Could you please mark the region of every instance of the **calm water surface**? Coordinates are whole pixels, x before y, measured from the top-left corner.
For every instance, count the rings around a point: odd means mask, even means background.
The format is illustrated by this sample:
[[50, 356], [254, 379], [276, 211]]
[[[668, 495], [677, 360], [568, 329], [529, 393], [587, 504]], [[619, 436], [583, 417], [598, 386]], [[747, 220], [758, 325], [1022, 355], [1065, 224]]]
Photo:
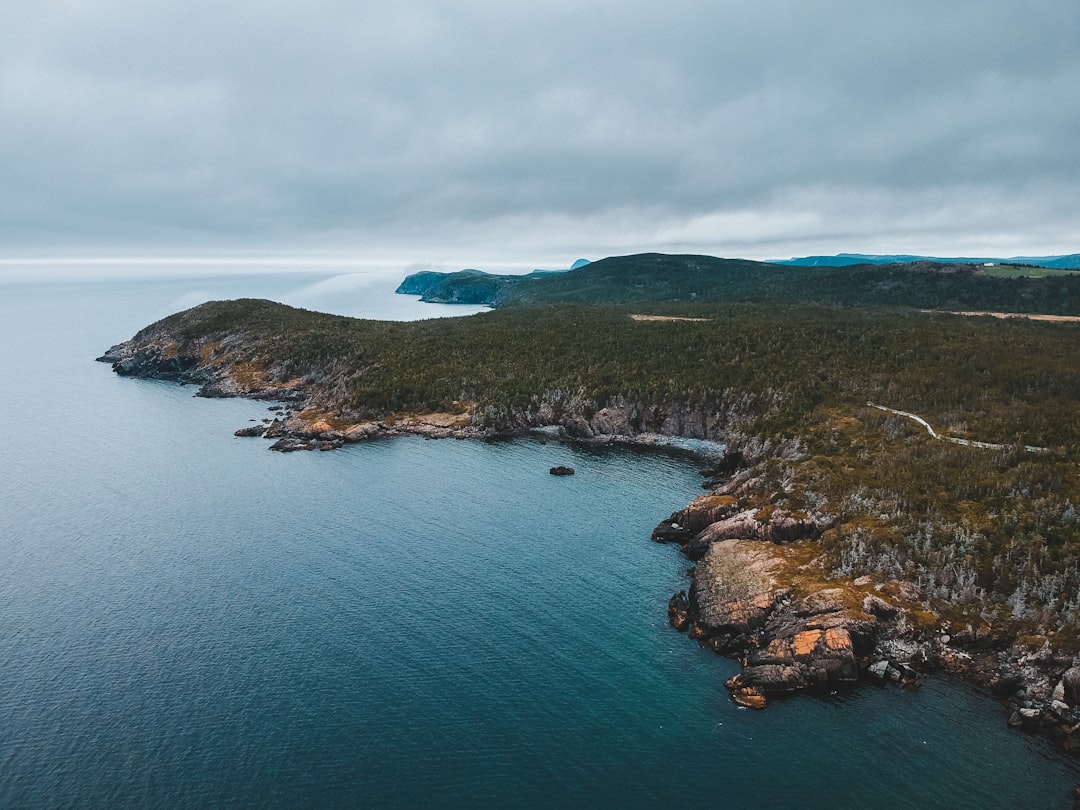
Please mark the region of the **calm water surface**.
[[[1006, 728], [1000, 706], [951, 681], [934, 677], [917, 694], [869, 687], [825, 697], [799, 697], [755, 714], [732, 706], [721, 685], [736, 665], [704, 651], [666, 626], [666, 600], [684, 584], [685, 558], [647, 539], [653, 524], [698, 492], [697, 462], [684, 456], [566, 446], [532, 440], [498, 443], [401, 439], [353, 446], [331, 453], [270, 454], [262, 440], [233, 438], [232, 431], [268, 414], [264, 403], [193, 399], [190, 387], [117, 378], [93, 357], [155, 318], [204, 299], [256, 294], [350, 314], [416, 316], [419, 304], [339, 280], [282, 277], [67, 284], [0, 283], [0, 361], [6, 429], [0, 460], [0, 806], [13, 807], [713, 806], [732, 807], [1066, 807], [1080, 768], [1040, 740]], [[577, 468], [572, 479], [547, 475], [555, 463]]]

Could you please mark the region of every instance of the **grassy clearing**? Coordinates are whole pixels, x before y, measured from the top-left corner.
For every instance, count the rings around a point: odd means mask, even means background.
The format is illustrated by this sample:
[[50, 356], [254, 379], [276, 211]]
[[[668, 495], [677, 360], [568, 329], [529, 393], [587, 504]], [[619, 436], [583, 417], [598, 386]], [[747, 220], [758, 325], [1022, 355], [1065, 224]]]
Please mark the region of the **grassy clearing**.
[[1080, 270], [1071, 269], [1053, 268], [999, 264], [991, 266], [983, 266], [979, 268], [978, 275], [994, 278], [1006, 278], [1010, 279], [1027, 278], [1043, 278], [1061, 276], [1070, 276], [1075, 277], [1080, 276]]

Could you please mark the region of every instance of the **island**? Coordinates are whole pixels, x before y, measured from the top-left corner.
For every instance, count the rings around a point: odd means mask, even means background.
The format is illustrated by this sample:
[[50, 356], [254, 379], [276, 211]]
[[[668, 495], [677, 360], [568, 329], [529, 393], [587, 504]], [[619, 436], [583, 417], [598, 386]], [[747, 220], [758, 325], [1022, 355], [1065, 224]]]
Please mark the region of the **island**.
[[1051, 273], [934, 261], [799, 267], [706, 257], [645, 254], [584, 263], [567, 272], [511, 277], [468, 272], [406, 280], [405, 291], [438, 290], [437, 299], [489, 304], [491, 311], [467, 317], [399, 324], [347, 318], [251, 299], [205, 303], [152, 324], [100, 356], [119, 374], [196, 385], [200, 396], [258, 398], [279, 403], [269, 424], [239, 429], [238, 436], [263, 436], [274, 451], [323, 450], [399, 434], [483, 439], [556, 428], [567, 440], [653, 444], [680, 437], [712, 441], [725, 449], [703, 472], [703, 493], [657, 525], [652, 539], [678, 544], [693, 564], [685, 587], [667, 605], [671, 625], [742, 666], [726, 686], [740, 705], [762, 709], [776, 696], [867, 680], [913, 687], [934, 669], [957, 673], [983, 685], [1006, 705], [1008, 723], [1048, 734], [1069, 750], [1080, 748], [1080, 353], [1080, 271]]

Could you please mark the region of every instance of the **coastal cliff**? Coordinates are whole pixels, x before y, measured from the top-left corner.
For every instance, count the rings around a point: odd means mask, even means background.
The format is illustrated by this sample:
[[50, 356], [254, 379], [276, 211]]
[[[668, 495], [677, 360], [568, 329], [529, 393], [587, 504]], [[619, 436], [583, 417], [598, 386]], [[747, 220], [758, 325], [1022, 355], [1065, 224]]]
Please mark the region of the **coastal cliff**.
[[[1008, 704], [1010, 722], [1052, 734], [1070, 747], [1080, 720], [1077, 660], [1078, 539], [1075, 394], [1080, 388], [1072, 327], [889, 312], [699, 308], [641, 318], [636, 308], [562, 306], [517, 308], [454, 320], [391, 324], [306, 312], [262, 300], [206, 303], [153, 324], [101, 356], [119, 374], [195, 385], [200, 397], [242, 396], [284, 403], [265, 424], [240, 427], [237, 436], [263, 436], [274, 450], [333, 450], [349, 442], [401, 434], [486, 438], [550, 427], [572, 441], [654, 443], [677, 436], [723, 443], [729, 452], [706, 472], [706, 494], [656, 527], [655, 539], [679, 544], [696, 564], [687, 588], [668, 605], [672, 624], [719, 653], [739, 658], [743, 668], [727, 685], [736, 701], [759, 708], [778, 695], [869, 680], [913, 685], [926, 673], [939, 668], [973, 677]], [[865, 406], [882, 400], [976, 442], [971, 446], [941, 441], [901, 415]], [[1019, 350], [1041, 365], [1012, 363]]]
[[696, 566], [689, 571], [690, 588], [673, 595], [667, 608], [670, 625], [717, 653], [738, 659], [742, 669], [725, 683], [735, 703], [749, 708], [764, 709], [769, 700], [805, 690], [824, 690], [864, 681], [916, 689], [924, 676], [939, 670], [966, 678], [987, 690], [1006, 705], [1009, 725], [1046, 734], [1070, 751], [1080, 752], [1080, 657], [1053, 648], [1045, 636], [1027, 635], [985, 613], [981, 623], [956, 626], [931, 607], [924, 586], [904, 579], [837, 576], [816, 540], [842, 521], [825, 507], [797, 515], [772, 503], [778, 498], [764, 479], [761, 463], [751, 463], [710, 486], [709, 491], [659, 524], [652, 534], [655, 541], [678, 544]]
[[[96, 360], [109, 363], [117, 375], [162, 380], [197, 386], [196, 397], [240, 397], [287, 402], [291, 407], [263, 432], [251, 428], [241, 434], [276, 439], [273, 450], [328, 449], [379, 435], [417, 434], [435, 437], [489, 437], [514, 435], [532, 429], [558, 427], [571, 439], [652, 444], [668, 436], [724, 442], [776, 406], [777, 395], [664, 396], [655, 394], [639, 398], [615, 395], [600, 400], [580, 385], [550, 385], [512, 403], [480, 397], [462, 387], [457, 398], [440, 401], [392, 399], [377, 406], [358, 406], [351, 395], [357, 389], [366, 394], [374, 387], [372, 379], [381, 374], [394, 395], [403, 382], [380, 358], [389, 341], [381, 334], [382, 343], [364, 341], [356, 352], [359, 358], [349, 361], [336, 357], [324, 346], [337, 337], [333, 332], [355, 326], [403, 326], [336, 318], [297, 310], [264, 301], [211, 302], [151, 324], [128, 340], [110, 347]], [[305, 325], [302, 338], [317, 344], [319, 353], [311, 361], [297, 361], [298, 346], [281, 337], [287, 318], [296, 318]], [[222, 316], [240, 307], [259, 327], [246, 326], [242, 318]], [[264, 318], [272, 321], [274, 335], [259, 331]], [[513, 375], [496, 369], [494, 379], [513, 379]], [[473, 384], [474, 388], [489, 389], [493, 383]], [[309, 327], [307, 318], [317, 319], [317, 329]]]

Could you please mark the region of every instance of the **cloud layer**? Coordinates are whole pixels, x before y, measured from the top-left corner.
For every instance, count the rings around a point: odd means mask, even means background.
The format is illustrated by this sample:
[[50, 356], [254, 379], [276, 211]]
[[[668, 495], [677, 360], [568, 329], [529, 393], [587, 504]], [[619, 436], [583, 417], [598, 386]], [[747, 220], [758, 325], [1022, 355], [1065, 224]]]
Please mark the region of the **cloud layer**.
[[781, 0], [757, 2], [527, 2], [399, 0], [393, 4], [268, 0], [212, 3], [201, 0], [7, 0], [0, 14], [0, 239], [10, 252], [325, 250], [392, 253], [416, 259], [526, 256], [538, 263], [646, 249], [683, 250], [761, 257], [844, 250], [989, 254], [1080, 251], [1080, 5], [1052, 0], [883, 3]]

